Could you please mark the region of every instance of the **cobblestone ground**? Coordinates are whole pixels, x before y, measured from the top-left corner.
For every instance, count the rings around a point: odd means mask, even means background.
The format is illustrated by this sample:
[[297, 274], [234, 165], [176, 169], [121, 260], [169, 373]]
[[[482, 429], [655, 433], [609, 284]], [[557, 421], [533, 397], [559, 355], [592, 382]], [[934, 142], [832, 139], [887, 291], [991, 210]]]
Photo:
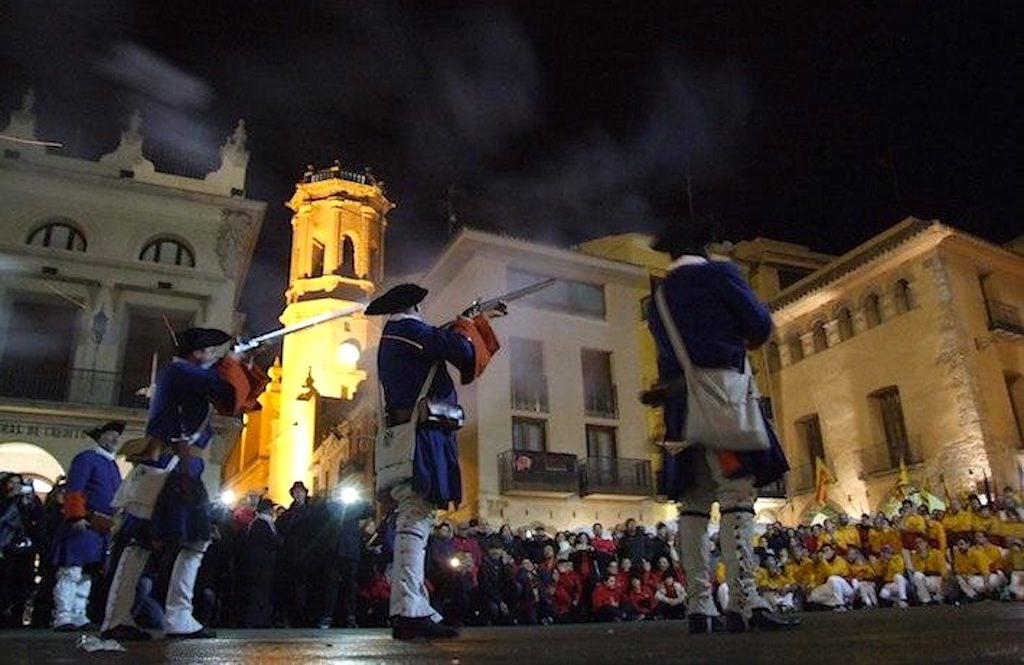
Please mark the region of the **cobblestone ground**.
[[298, 663], [484, 665], [598, 665], [628, 663], [667, 665], [679, 663], [810, 663], [814, 665], [865, 663], [1024, 663], [1024, 604], [1001, 604], [988, 602], [961, 608], [950, 607], [805, 614], [802, 628], [787, 633], [751, 633], [736, 635], [688, 636], [683, 623], [597, 624], [545, 627], [469, 628], [456, 640], [432, 643], [401, 643], [393, 641], [385, 630], [310, 630], [222, 631], [217, 640], [129, 644], [125, 653], [86, 653], [75, 648], [78, 636], [39, 631], [8, 631], [0, 633], [0, 663], [24, 664], [61, 663]]

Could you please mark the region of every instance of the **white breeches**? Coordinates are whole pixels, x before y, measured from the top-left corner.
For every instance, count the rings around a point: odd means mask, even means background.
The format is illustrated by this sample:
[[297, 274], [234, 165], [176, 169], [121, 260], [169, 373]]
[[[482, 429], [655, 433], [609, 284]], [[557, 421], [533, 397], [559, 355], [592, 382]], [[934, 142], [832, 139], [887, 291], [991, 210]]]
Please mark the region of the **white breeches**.
[[83, 626], [89, 622], [86, 612], [92, 583], [91, 577], [84, 573], [81, 566], [60, 567], [57, 572], [54, 590], [54, 607], [53, 626], [59, 626], [69, 624], [76, 626]]
[[112, 582], [106, 605], [101, 631], [106, 631], [119, 626], [136, 626], [132, 612], [139, 580], [144, 571], [150, 555], [150, 551], [136, 545], [128, 545], [124, 550], [119, 560]]
[[878, 596], [883, 600], [894, 602], [907, 600], [907, 579], [902, 575], [896, 575], [893, 581], [883, 584]]
[[409, 483], [403, 483], [393, 488], [390, 493], [397, 503], [396, 533], [394, 545], [390, 603], [390, 615], [411, 618], [429, 617], [433, 622], [440, 622], [442, 617], [431, 605], [424, 577], [425, 558], [428, 538], [434, 523], [434, 507], [413, 491]]
[[1011, 578], [1009, 586], [1009, 590], [1016, 600], [1024, 600], [1024, 571], [1013, 571], [1011, 574]]
[[210, 540], [182, 544], [174, 563], [169, 581], [165, 605], [165, 632], [171, 634], [185, 634], [199, 631], [204, 627], [192, 616], [194, 587], [199, 569], [204, 555], [209, 546]]
[[968, 598], [974, 598], [981, 594], [993, 591], [997, 591], [1007, 584], [1007, 580], [1001, 572], [994, 572], [986, 577], [981, 575], [958, 575], [957, 580], [959, 587]]
[[854, 580], [855, 584], [853, 585], [857, 595], [865, 606], [870, 607], [878, 607], [879, 601], [875, 583], [871, 581]]
[[680, 502], [680, 512], [677, 542], [683, 566], [687, 573], [688, 612], [714, 616], [718, 614], [712, 596], [710, 561], [710, 544], [707, 534], [711, 505], [717, 500], [720, 506], [721, 518], [719, 536], [721, 555], [726, 567], [726, 581], [728, 597], [724, 606], [728, 612], [737, 612], [748, 619], [754, 609], [770, 609], [769, 605], [758, 595], [753, 576], [757, 563], [753, 548], [755, 488], [751, 477], [728, 479], [723, 475], [716, 453], [706, 450], [695, 470], [695, 481]]
[[838, 607], [851, 604], [855, 596], [854, 587], [845, 579], [836, 575], [829, 577], [825, 583], [813, 589], [808, 596], [808, 601], [813, 603], [830, 607]]
[[792, 592], [781, 593], [774, 591], [764, 591], [760, 593], [762, 597], [775, 611], [787, 611], [795, 609], [794, 597]]
[[913, 572], [913, 580], [918, 599], [921, 603], [940, 602], [943, 600], [943, 581], [941, 576], [935, 575], [927, 575], [921, 572]]

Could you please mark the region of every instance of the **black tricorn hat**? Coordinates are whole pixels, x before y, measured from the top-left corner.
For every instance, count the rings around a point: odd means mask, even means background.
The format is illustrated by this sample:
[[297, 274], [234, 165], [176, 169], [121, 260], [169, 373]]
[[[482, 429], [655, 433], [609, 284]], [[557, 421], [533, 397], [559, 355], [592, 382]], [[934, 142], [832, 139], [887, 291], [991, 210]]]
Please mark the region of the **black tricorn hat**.
[[404, 283], [390, 289], [382, 295], [372, 300], [364, 311], [365, 315], [382, 315], [391, 314], [403, 311], [421, 302], [428, 293], [427, 289], [411, 283]]
[[667, 225], [651, 244], [653, 250], [666, 253], [674, 257], [684, 254], [705, 254], [705, 247], [716, 240], [713, 226], [706, 221], [696, 220], [683, 222], [677, 221]]
[[200, 349], [219, 346], [227, 342], [232, 338], [229, 334], [219, 329], [205, 328], [191, 328], [182, 332], [177, 335], [177, 350], [180, 355], [184, 355]]
[[84, 431], [84, 433], [95, 441], [98, 441], [100, 436], [107, 431], [116, 431], [119, 435], [123, 433], [125, 426], [125, 422], [121, 421], [111, 421], [102, 425]]

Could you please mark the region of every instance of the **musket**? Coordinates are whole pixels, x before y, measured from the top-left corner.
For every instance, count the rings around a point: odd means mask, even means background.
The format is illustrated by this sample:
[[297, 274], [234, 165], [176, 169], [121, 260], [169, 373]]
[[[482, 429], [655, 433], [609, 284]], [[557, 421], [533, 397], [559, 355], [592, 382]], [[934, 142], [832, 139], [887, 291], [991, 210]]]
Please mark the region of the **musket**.
[[243, 353], [272, 340], [318, 325], [363, 311], [367, 305], [358, 304], [350, 307], [325, 313], [273, 331], [268, 332], [246, 340], [239, 340], [233, 347], [234, 353]]
[[[549, 278], [533, 284], [484, 301], [477, 299], [464, 311], [461, 316], [470, 318], [489, 311], [498, 311], [503, 315], [507, 313], [507, 303], [526, 297], [549, 287], [558, 281], [554, 278]], [[444, 324], [443, 328], [452, 326], [457, 320], [453, 320]]]

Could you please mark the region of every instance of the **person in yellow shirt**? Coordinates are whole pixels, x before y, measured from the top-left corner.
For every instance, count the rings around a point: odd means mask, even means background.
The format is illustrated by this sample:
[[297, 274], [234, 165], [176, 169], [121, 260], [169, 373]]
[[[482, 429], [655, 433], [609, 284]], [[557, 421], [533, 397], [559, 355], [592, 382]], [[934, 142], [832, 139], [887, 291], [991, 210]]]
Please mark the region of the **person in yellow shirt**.
[[979, 507], [977, 511], [971, 516], [971, 531], [984, 533], [986, 535], [991, 533], [994, 526], [998, 521], [989, 505], [984, 505]]
[[971, 546], [967, 538], [960, 538], [954, 551], [953, 564], [957, 583], [959, 588], [967, 599], [974, 600], [982, 596], [996, 596], [1001, 583], [1004, 579], [997, 573], [992, 573], [988, 556], [982, 548]]
[[1006, 557], [1006, 569], [1010, 571], [1010, 576], [1009, 592], [1011, 597], [1019, 601], [1024, 601], [1024, 540], [1013, 537], [1007, 540], [1008, 549]]
[[850, 573], [850, 582], [864, 606], [869, 608], [878, 607], [879, 603], [877, 594], [876, 577], [875, 570], [871, 563], [866, 560], [860, 549], [850, 548], [846, 556]]
[[849, 516], [844, 513], [838, 516], [839, 526], [835, 529], [834, 540], [835, 546], [839, 552], [845, 554], [850, 548], [861, 548], [860, 534], [856, 525], [851, 524]]
[[903, 609], [907, 608], [907, 580], [904, 574], [906, 566], [903, 557], [895, 554], [894, 549], [886, 543], [883, 547], [875, 570], [882, 584], [879, 594], [880, 599], [891, 602], [898, 608]]
[[872, 554], [880, 555], [885, 546], [889, 546], [893, 552], [899, 552], [902, 548], [902, 541], [899, 532], [894, 529], [890, 521], [882, 515], [878, 515], [874, 521], [872, 529], [869, 533], [869, 548]]
[[777, 611], [791, 611], [795, 609], [795, 603], [794, 594], [799, 588], [795, 580], [787, 575], [775, 557], [768, 557], [765, 561], [765, 565], [755, 571], [754, 579], [761, 597]]
[[902, 512], [902, 518], [900, 522], [901, 542], [903, 548], [910, 550], [915, 550], [917, 541], [927, 537], [927, 518], [911, 507]]
[[807, 598], [809, 602], [835, 609], [845, 609], [854, 602], [855, 590], [847, 579], [850, 575], [849, 565], [845, 559], [838, 557], [832, 545], [826, 544], [817, 555], [817, 560], [814, 567], [814, 581], [816, 585], [811, 591]]
[[955, 542], [962, 536], [972, 531], [972, 514], [964, 509], [961, 501], [957, 499], [953, 499], [950, 503], [949, 507], [942, 519], [942, 523], [949, 539]]
[[942, 522], [943, 515], [942, 511], [936, 510], [927, 521], [927, 530], [926, 534], [930, 545], [933, 549], [937, 549], [944, 553], [947, 553], [948, 543], [946, 530]]
[[931, 548], [927, 540], [918, 540], [915, 552], [911, 555], [912, 577], [919, 602], [926, 605], [943, 602], [943, 588], [949, 576], [949, 565], [943, 551]]

